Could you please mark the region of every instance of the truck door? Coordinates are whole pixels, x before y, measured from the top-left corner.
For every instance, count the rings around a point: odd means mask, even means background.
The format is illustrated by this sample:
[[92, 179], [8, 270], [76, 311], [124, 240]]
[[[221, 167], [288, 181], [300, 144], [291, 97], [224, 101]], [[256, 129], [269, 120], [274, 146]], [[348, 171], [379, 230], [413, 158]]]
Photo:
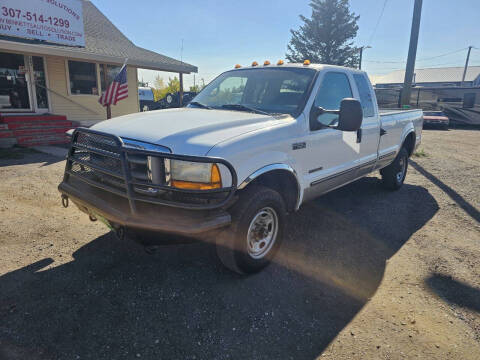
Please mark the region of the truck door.
[[358, 98], [362, 104], [363, 114], [363, 119], [361, 128], [357, 133], [357, 140], [359, 156], [358, 163], [356, 164], [357, 170], [356, 177], [364, 176], [372, 171], [377, 159], [377, 154], [380, 135], [380, 121], [376, 104], [376, 100], [374, 94], [373, 89], [368, 79], [364, 73], [354, 73], [353, 77], [358, 93]]
[[[338, 120], [338, 114], [322, 114], [316, 119], [310, 116], [309, 121], [309, 132], [307, 136], [306, 147], [305, 166], [307, 185], [304, 194], [304, 201], [308, 200], [349, 182], [355, 178], [356, 174], [355, 164], [360, 160], [360, 155], [356, 132], [344, 132], [325, 127], [329, 125], [334, 125]], [[345, 98], [350, 98], [354, 97], [350, 80], [348, 73], [339, 69], [325, 72], [322, 78], [314, 101], [314, 106], [320, 106], [326, 109], [333, 110], [339, 109], [341, 101]], [[311, 111], [307, 109], [307, 114]]]

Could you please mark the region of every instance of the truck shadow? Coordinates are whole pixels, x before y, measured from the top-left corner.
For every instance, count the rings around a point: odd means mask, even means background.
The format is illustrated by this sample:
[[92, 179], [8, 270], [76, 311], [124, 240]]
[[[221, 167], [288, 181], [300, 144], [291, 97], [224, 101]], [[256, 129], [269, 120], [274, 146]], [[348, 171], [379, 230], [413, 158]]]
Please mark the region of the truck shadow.
[[438, 210], [438, 205], [426, 189], [406, 184], [400, 191], [392, 193], [382, 190], [376, 178], [366, 178], [308, 204], [290, 217], [288, 235], [278, 255], [278, 260], [262, 273], [247, 277], [240, 277], [224, 269], [216, 260], [214, 246], [201, 243], [163, 247], [153, 256], [147, 255], [134, 244], [118, 242], [109, 232], [75, 251], [72, 262], [42, 270], [54, 261], [46, 259], [0, 277], [0, 339], [0, 358], [13, 358], [26, 353], [30, 359], [133, 359], [310, 359], [317, 357], [374, 294], [382, 279], [386, 260], [396, 253], [412, 234], [426, 224]]

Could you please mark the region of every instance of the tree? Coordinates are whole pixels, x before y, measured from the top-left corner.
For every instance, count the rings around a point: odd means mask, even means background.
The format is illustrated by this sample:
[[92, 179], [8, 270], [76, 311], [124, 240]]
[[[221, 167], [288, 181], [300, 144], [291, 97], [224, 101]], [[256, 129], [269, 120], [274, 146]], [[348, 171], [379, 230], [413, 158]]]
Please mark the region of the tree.
[[292, 37], [288, 45], [286, 57], [290, 62], [302, 62], [307, 59], [315, 63], [321, 63], [339, 65], [353, 67], [357, 66], [359, 58], [359, 48], [353, 45], [353, 39], [357, 36], [358, 27], [357, 22], [360, 17], [349, 11], [349, 0], [312, 0], [309, 5], [312, 9], [312, 17], [309, 19], [302, 15], [300, 17], [304, 24], [297, 30], [291, 30]]
[[162, 99], [169, 93], [175, 93], [179, 91], [180, 89], [180, 83], [178, 78], [177, 77], [171, 78], [170, 77], [168, 83], [166, 86], [163, 79], [159, 76], [156, 76], [154, 84], [155, 84], [155, 88], [153, 89], [154, 97], [154, 101], [158, 101]]

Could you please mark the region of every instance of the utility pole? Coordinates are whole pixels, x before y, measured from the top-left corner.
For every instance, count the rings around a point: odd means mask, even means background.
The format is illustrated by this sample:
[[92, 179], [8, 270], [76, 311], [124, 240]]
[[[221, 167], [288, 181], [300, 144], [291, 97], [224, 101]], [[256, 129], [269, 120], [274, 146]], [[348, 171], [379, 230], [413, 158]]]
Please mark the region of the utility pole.
[[465, 79], [468, 67], [471, 50], [473, 46], [469, 46], [467, 56], [464, 70], [462, 78], [462, 84], [460, 85], [464, 86]]
[[409, 105], [410, 103], [411, 89], [415, 65], [417, 49], [421, 16], [422, 6], [423, 0], [415, 0], [411, 31], [410, 42], [407, 62], [404, 81], [403, 88], [401, 94], [401, 105]]
[[359, 66], [358, 68], [361, 70], [362, 66], [363, 51], [364, 49], [368, 49], [372, 47], [370, 46], [364, 46], [360, 47]]

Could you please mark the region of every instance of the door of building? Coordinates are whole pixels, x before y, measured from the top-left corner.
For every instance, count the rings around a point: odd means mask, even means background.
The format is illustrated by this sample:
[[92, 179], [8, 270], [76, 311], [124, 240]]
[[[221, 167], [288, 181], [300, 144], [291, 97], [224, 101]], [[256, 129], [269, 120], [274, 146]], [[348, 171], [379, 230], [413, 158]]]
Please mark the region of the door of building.
[[0, 112], [48, 112], [49, 107], [49, 103], [47, 87], [47, 78], [45, 68], [44, 57], [10, 53], [0, 53]]

